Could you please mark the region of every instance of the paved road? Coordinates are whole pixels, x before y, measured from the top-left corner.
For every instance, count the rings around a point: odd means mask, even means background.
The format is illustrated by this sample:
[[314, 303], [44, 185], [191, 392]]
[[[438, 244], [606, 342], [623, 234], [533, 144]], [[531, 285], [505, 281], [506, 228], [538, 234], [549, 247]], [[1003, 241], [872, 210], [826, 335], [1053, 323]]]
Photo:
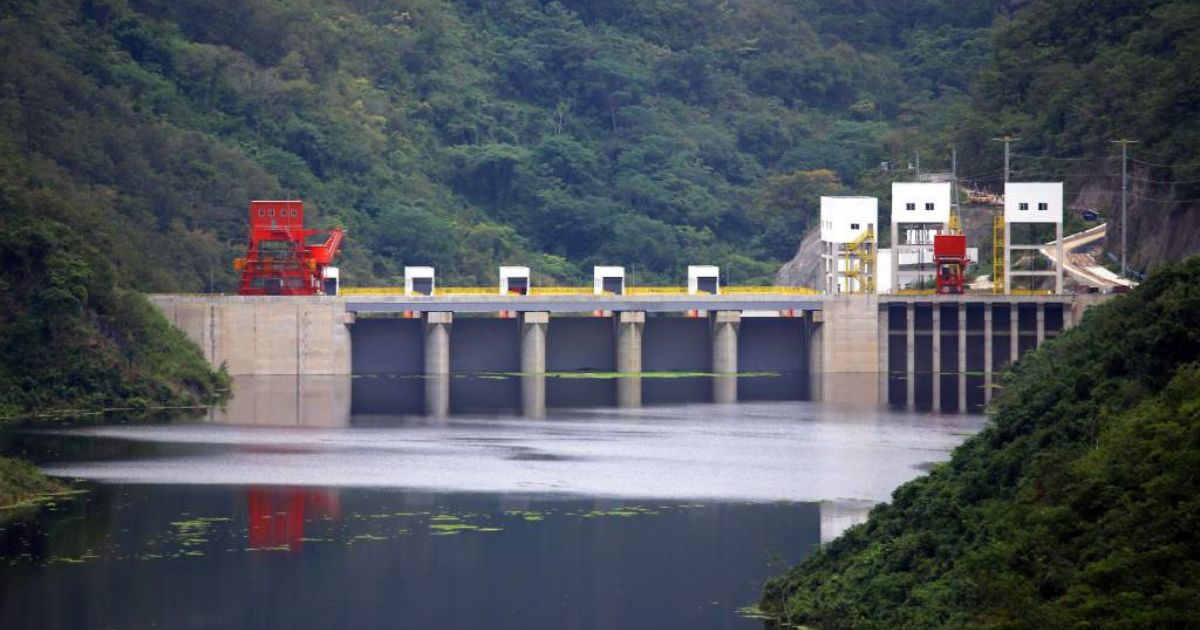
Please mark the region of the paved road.
[[[1134, 283], [1113, 273], [1103, 266], [1096, 264], [1091, 256], [1077, 253], [1105, 238], [1107, 224], [1102, 224], [1088, 230], [1064, 237], [1064, 249], [1066, 256], [1064, 271], [1080, 283], [1104, 290], [1111, 290], [1119, 286], [1132, 287]], [[1051, 247], [1042, 247], [1039, 252], [1051, 260], [1055, 260], [1055, 249]]]

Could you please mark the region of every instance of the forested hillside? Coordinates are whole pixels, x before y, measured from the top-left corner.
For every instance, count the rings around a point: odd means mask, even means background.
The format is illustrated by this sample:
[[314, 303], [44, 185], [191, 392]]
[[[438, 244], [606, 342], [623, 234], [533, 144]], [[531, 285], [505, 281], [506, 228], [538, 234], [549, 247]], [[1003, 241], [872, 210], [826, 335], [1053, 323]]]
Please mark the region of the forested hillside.
[[893, 492], [893, 502], [876, 507], [865, 524], [854, 527], [785, 576], [767, 583], [763, 607], [786, 627], [878, 629], [989, 628], [1192, 628], [1200, 615], [1200, 550], [1195, 533], [1200, 525], [1200, 497], [1195, 490], [1200, 461], [1200, 257], [1182, 264], [1162, 268], [1131, 294], [1090, 310], [1079, 326], [1022, 359], [1001, 390], [990, 426], [954, 451], [950, 462]]
[[1130, 147], [1130, 260], [1139, 269], [1200, 252], [1200, 74], [1200, 3], [1188, 0], [1037, 0], [997, 21], [992, 33], [994, 54], [974, 81], [972, 111], [955, 116], [953, 136], [975, 169], [997, 173], [1002, 167], [1001, 154], [988, 138], [1008, 132], [1021, 138], [1014, 145], [1014, 178], [1027, 180], [1066, 179], [1069, 202], [1097, 208], [1114, 219], [1119, 218], [1121, 179], [1120, 149], [1110, 141], [1123, 138], [1139, 141]]
[[244, 211], [249, 198], [305, 198], [324, 225], [342, 223], [351, 231], [344, 266], [351, 283], [395, 281], [404, 264], [433, 264], [451, 281], [490, 281], [496, 263], [525, 262], [552, 279], [577, 279], [594, 263], [626, 264], [644, 283], [678, 279], [687, 263], [717, 262], [738, 282], [764, 281], [793, 252], [821, 193], [872, 183], [859, 180], [882, 160], [909, 153], [913, 124], [942, 103], [965, 100], [972, 65], [985, 58], [991, 2], [781, 2], [762, 0], [667, 2], [453, 2], [441, 0], [339, 2], [256, 0], [50, 0], [0, 4], [0, 55], [15, 62], [0, 67], [1, 157], [33, 165], [39, 181], [75, 191], [107, 218], [109, 229], [90, 237], [112, 250], [119, 273], [145, 290], [231, 289], [230, 262], [244, 242]]

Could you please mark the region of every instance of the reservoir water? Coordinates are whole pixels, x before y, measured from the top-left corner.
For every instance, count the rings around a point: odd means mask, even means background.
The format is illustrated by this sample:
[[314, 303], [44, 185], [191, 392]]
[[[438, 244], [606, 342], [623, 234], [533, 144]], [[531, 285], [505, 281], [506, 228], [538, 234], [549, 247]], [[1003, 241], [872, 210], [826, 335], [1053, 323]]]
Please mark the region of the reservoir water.
[[451, 383], [448, 408], [424, 409], [422, 379], [241, 378], [226, 409], [149, 425], [114, 422], [0, 433], [0, 449], [34, 459], [51, 474], [77, 480], [84, 492], [36, 507], [0, 512], [0, 628], [468, 628], [756, 628], [762, 624], [739, 611], [757, 600], [762, 584], [856, 522], [898, 485], [922, 473], [983, 424], [982, 417], [903, 412], [866, 400], [854, 405], [809, 401], [805, 386], [782, 380], [739, 386], [743, 403], [709, 404], [715, 385], [708, 378], [644, 379], [644, 407], [616, 408], [611, 379], [546, 379], [546, 409], [521, 408], [521, 377], [460, 378]]

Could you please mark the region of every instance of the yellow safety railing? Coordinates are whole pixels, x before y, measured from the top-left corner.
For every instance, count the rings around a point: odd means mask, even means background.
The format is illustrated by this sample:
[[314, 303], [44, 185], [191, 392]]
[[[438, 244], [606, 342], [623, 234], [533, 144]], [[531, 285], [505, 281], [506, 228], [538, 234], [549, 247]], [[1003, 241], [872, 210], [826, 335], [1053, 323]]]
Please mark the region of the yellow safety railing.
[[1003, 213], [994, 218], [993, 227], [993, 271], [992, 278], [994, 294], [1000, 294], [1004, 292], [1004, 286], [1005, 266], [1008, 262], [1005, 260], [1004, 221]]
[[469, 295], [476, 296], [491, 295], [499, 297], [500, 295], [498, 287], [436, 287], [434, 291], [434, 296], [449, 295]]
[[727, 286], [720, 289], [721, 293], [735, 295], [741, 294], [754, 295], [818, 295], [819, 291], [805, 287], [779, 286]]
[[[594, 287], [532, 287], [529, 291], [529, 295], [540, 296], [580, 296], [595, 295]], [[599, 295], [614, 295], [610, 292], [603, 292]]]
[[[719, 288], [722, 294], [739, 295], [819, 295], [820, 291], [806, 287], [782, 286], [727, 286]], [[447, 296], [458, 295], [508, 297], [500, 294], [497, 287], [436, 287], [433, 296]], [[530, 296], [587, 296], [596, 295], [593, 287], [534, 287], [529, 290]], [[405, 295], [405, 287], [341, 287], [340, 294], [347, 296], [372, 296]], [[687, 287], [626, 287], [625, 296], [688, 295]], [[597, 295], [606, 296], [615, 296], [612, 292], [605, 291]], [[411, 297], [425, 297], [418, 294]]]
[[900, 295], [932, 295], [936, 293], [936, 289], [900, 289], [894, 292]]
[[1009, 294], [1016, 295], [1054, 295], [1054, 291], [1050, 290], [1022, 289], [1012, 289]]
[[869, 225], [855, 240], [847, 244], [845, 252], [844, 275], [849, 279], [855, 280], [855, 286], [848, 286], [848, 293], [862, 293], [871, 294], [875, 292], [876, 242], [874, 230]]
[[340, 294], [347, 296], [361, 296], [384, 295], [405, 295], [405, 287], [341, 287], [339, 290]]
[[688, 292], [686, 287], [626, 287], [626, 295], [687, 295]]

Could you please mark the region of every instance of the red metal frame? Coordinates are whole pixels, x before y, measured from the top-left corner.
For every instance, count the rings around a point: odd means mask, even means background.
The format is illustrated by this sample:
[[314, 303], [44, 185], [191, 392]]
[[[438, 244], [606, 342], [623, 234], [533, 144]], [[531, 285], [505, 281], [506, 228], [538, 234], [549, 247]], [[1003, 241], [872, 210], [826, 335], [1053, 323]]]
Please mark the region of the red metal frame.
[[965, 290], [965, 271], [969, 262], [966, 249], [966, 237], [962, 234], [937, 234], [934, 238], [934, 261], [936, 269], [936, 293], [941, 294], [963, 294]]
[[304, 210], [302, 201], [290, 200], [284, 201], [260, 200], [249, 203], [250, 237], [246, 257], [235, 260], [235, 268], [242, 274], [238, 293], [242, 295], [317, 295], [322, 293], [322, 273], [325, 267], [330, 265], [339, 252], [344, 233], [342, 227], [329, 230], [327, 239], [323, 244], [307, 245], [307, 238], [325, 231], [304, 228]]

